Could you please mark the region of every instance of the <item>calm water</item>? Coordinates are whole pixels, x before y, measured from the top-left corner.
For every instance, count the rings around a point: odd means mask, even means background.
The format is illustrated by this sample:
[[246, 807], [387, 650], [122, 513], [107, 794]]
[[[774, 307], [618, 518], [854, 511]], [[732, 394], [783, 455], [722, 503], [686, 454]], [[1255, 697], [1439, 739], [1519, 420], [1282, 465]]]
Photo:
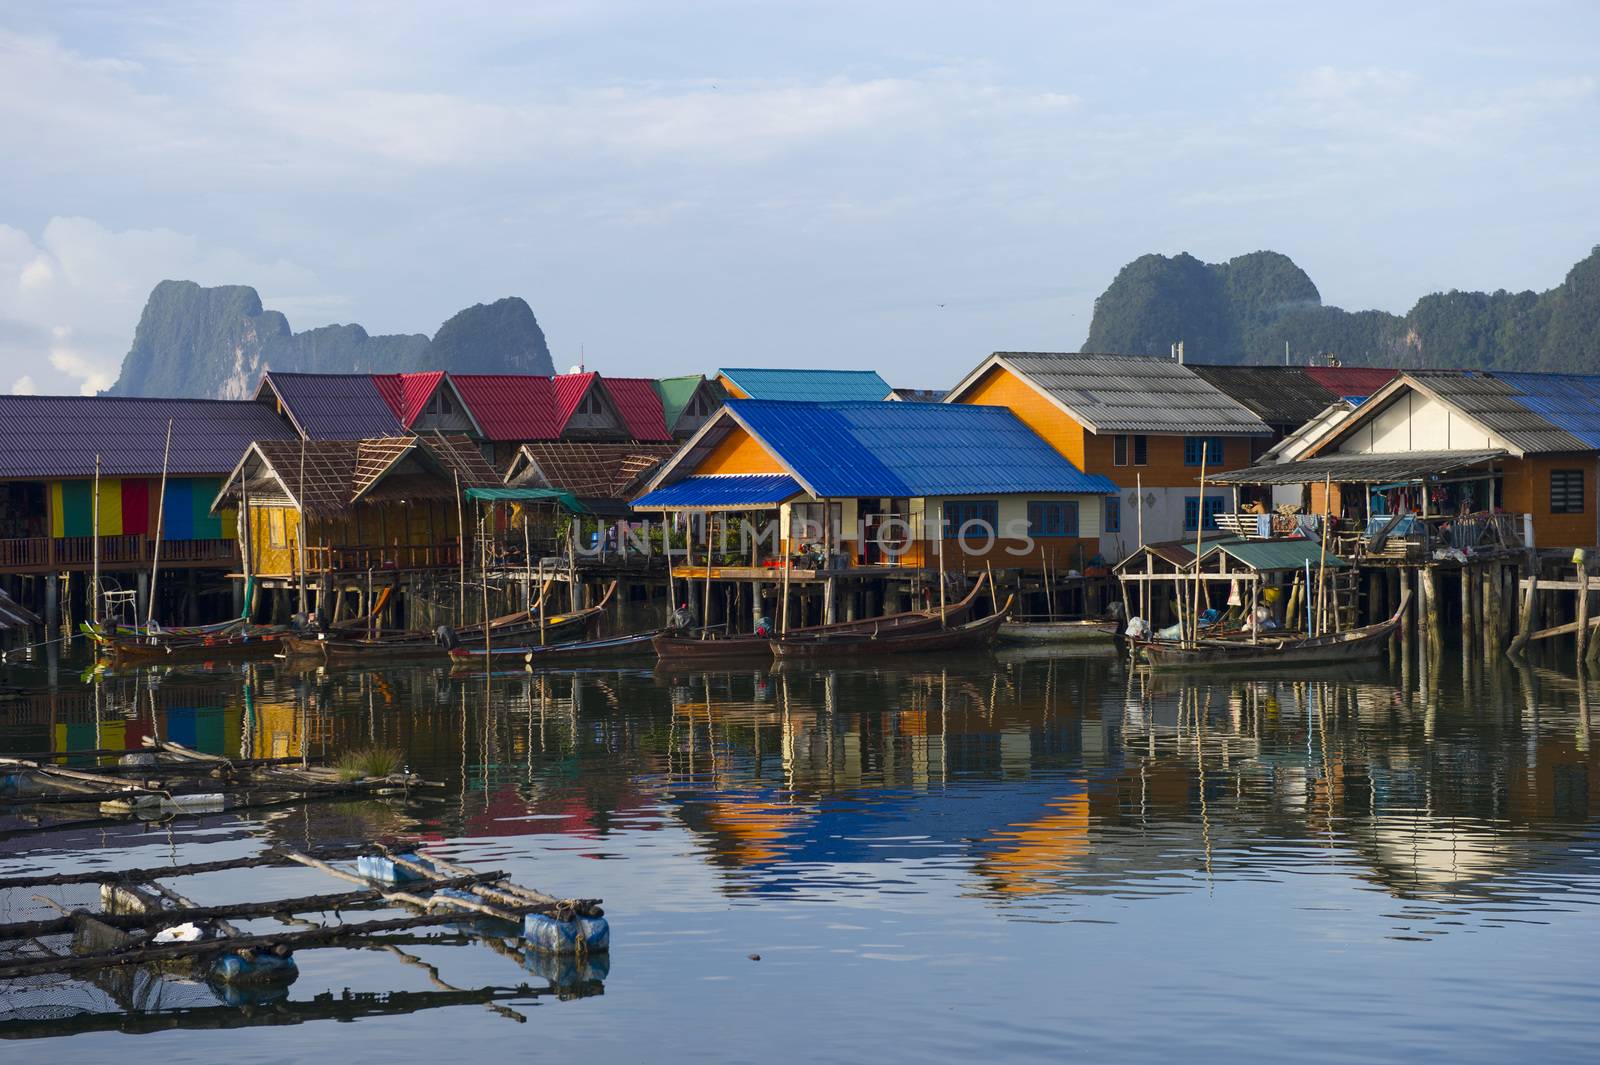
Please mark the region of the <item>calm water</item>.
[[[164, 980], [129, 988], [52, 980], [0, 993], [0, 1033], [57, 1033], [66, 1043], [8, 1043], [7, 1060], [212, 1062], [417, 1060], [726, 1061], [1279, 1061], [1589, 1059], [1600, 1035], [1595, 985], [1600, 972], [1600, 786], [1586, 691], [1567, 671], [1444, 668], [1315, 678], [1157, 680], [1104, 657], [1009, 657], [904, 663], [885, 669], [584, 672], [452, 679], [443, 669], [292, 675], [268, 667], [75, 682], [0, 711], [0, 748], [131, 746], [153, 725], [164, 735], [223, 753], [327, 755], [373, 743], [404, 749], [412, 768], [449, 786], [424, 798], [323, 804], [154, 824], [42, 832], [5, 820], [0, 872], [208, 860], [251, 853], [277, 841], [302, 847], [405, 837], [558, 894], [604, 896], [615, 936], [609, 963], [575, 974], [437, 931], [399, 937], [392, 950], [306, 949], [286, 1006], [222, 1007], [209, 987]], [[173, 883], [201, 903], [342, 889], [315, 872], [292, 869], [193, 877]], [[0, 921], [41, 915], [29, 892], [0, 893]], [[385, 1001], [399, 1012], [336, 1024], [289, 1007], [348, 1015]], [[84, 889], [54, 888], [64, 902], [89, 898]]]

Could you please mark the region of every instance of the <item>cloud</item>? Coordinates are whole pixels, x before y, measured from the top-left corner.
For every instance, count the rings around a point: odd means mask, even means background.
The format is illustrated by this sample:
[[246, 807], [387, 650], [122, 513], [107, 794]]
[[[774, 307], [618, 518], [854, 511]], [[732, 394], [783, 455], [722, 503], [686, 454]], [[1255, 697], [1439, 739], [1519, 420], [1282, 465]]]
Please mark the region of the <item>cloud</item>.
[[52, 391], [97, 392], [114, 382], [148, 293], [160, 279], [179, 278], [206, 284], [242, 283], [294, 291], [313, 291], [314, 274], [289, 262], [258, 260], [227, 248], [208, 247], [196, 237], [165, 229], [112, 230], [86, 217], [50, 218], [36, 240], [20, 228], [0, 224], [0, 366], [22, 369], [30, 386]]
[[33, 377], [29, 375], [24, 375], [17, 378], [12, 384], [10, 391], [11, 395], [32, 395], [36, 393], [37, 387]]

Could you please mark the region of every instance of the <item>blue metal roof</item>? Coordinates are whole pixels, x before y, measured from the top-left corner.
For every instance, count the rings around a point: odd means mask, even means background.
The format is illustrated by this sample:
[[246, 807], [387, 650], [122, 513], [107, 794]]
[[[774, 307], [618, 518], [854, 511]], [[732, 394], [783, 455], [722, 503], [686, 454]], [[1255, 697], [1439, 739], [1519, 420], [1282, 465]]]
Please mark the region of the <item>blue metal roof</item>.
[[811, 402], [885, 401], [892, 390], [874, 370], [859, 370], [733, 368], [718, 371], [751, 399]]
[[822, 497], [905, 497], [1050, 493], [1113, 494], [1118, 488], [1105, 477], [1082, 472], [1005, 408], [962, 404], [862, 403], [794, 403], [731, 399], [727, 407], [804, 483]]
[[694, 507], [718, 508], [775, 505], [805, 492], [792, 476], [785, 474], [744, 474], [693, 476], [649, 493], [633, 501], [632, 506], [640, 509]]
[[1491, 376], [1515, 390], [1514, 399], [1530, 412], [1539, 416], [1591, 447], [1600, 448], [1600, 375], [1562, 374], [1496, 371]]

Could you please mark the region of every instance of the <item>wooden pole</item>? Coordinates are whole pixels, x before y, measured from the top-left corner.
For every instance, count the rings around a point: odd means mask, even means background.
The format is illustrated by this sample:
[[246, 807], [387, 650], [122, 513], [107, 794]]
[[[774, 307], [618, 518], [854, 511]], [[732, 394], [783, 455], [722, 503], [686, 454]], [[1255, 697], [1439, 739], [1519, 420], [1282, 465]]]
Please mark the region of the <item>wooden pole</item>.
[[940, 595], [940, 618], [941, 628], [945, 627], [947, 622], [947, 605], [945, 582], [945, 562], [944, 558], [945, 534], [945, 505], [942, 499], [939, 508], [938, 541], [938, 575]]
[[466, 555], [464, 515], [464, 507], [461, 490], [459, 471], [453, 471], [455, 498], [457, 504], [458, 530], [458, 602], [457, 625], [464, 624], [465, 615]]
[[677, 521], [677, 516], [675, 512], [670, 526], [664, 516], [662, 522], [662, 531], [664, 551], [666, 558], [667, 578], [669, 598], [669, 605], [668, 618], [678, 609], [673, 568], [672, 546], [671, 542], [673, 527]]
[[1590, 581], [1586, 557], [1577, 561], [1577, 608], [1576, 657], [1579, 667], [1583, 664], [1589, 641], [1591, 635], [1588, 622], [1590, 609]]
[[711, 535], [711, 513], [708, 509], [705, 513], [704, 527], [706, 552], [702, 628], [703, 634], [709, 631], [710, 620], [709, 613], [712, 600], [712, 564]]
[[244, 605], [243, 618], [253, 619], [254, 593], [252, 579], [252, 571], [254, 566], [253, 553], [253, 533], [251, 526], [248, 497], [248, 483], [242, 465], [240, 471], [240, 504], [236, 519], [241, 550], [242, 573], [244, 580]]
[[481, 595], [481, 607], [485, 654], [485, 672], [489, 671], [492, 664], [492, 640], [489, 605], [489, 558], [487, 519], [483, 508], [480, 502], [479, 509], [479, 532], [481, 575], [480, 579]]
[[1523, 594], [1519, 632], [1507, 650], [1508, 655], [1517, 656], [1522, 654], [1537, 625], [1538, 574], [1535, 570], [1530, 576]]
[[1331, 522], [1331, 474], [1325, 477], [1324, 508], [1320, 539], [1319, 562], [1316, 602], [1317, 602], [1316, 620], [1317, 634], [1325, 630], [1324, 616], [1326, 596], [1326, 570], [1328, 529]]
[[1197, 511], [1196, 543], [1194, 553], [1194, 563], [1195, 569], [1192, 610], [1193, 614], [1193, 627], [1190, 634], [1191, 646], [1197, 644], [1199, 629], [1199, 617], [1201, 610], [1201, 591], [1200, 564], [1205, 512], [1205, 483], [1209, 450], [1208, 442], [1202, 441], [1202, 460], [1199, 478], [1199, 491]]
[[93, 516], [92, 520], [93, 560], [91, 585], [89, 590], [91, 621], [97, 628], [101, 620], [100, 601], [100, 501], [101, 479], [101, 455], [97, 453], [95, 459], [93, 494]]
[[1136, 517], [1139, 546], [1142, 550], [1145, 545], [1143, 518], [1142, 473], [1136, 472]]
[[173, 420], [169, 418], [164, 449], [156, 529], [153, 550], [152, 566], [146, 622], [147, 628], [152, 624], [157, 595], [157, 587], [159, 568], [159, 558], [163, 532], [165, 491], [167, 483]]
[[576, 579], [576, 541], [580, 531], [580, 521], [576, 514], [570, 518], [568, 556], [569, 609], [575, 611], [580, 608], [578, 583]]
[[782, 616], [780, 620], [780, 634], [786, 634], [788, 625], [790, 605], [790, 587], [793, 556], [792, 545], [785, 540], [784, 563], [782, 595]]
[[302, 437], [300, 444], [299, 467], [297, 485], [297, 510], [296, 561], [298, 596], [298, 612], [304, 614], [308, 608], [306, 580], [306, 567], [305, 543], [307, 533], [304, 507], [305, 489], [304, 472], [305, 468], [306, 440]]

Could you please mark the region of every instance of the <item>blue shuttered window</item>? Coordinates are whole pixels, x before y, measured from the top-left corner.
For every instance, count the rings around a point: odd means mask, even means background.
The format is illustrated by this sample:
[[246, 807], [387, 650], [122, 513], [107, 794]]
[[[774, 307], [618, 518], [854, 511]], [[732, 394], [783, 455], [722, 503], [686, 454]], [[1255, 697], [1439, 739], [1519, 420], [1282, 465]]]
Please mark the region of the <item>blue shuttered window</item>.
[[946, 502], [943, 506], [945, 521], [945, 537], [982, 539], [997, 536], [999, 531], [998, 504], [996, 500], [964, 500]]
[[1220, 465], [1224, 460], [1224, 438], [1214, 436], [1208, 437], [1189, 436], [1184, 439], [1184, 462], [1186, 466], [1200, 466], [1203, 462], [1210, 466]]
[[[1191, 532], [1199, 530], [1200, 501], [1199, 496], [1186, 496], [1184, 503], [1184, 529]], [[1226, 499], [1220, 496], [1208, 496], [1205, 500], [1205, 529], [1214, 530], [1218, 528], [1216, 517], [1223, 509]]]
[[1079, 535], [1079, 520], [1078, 503], [1074, 501], [1033, 501], [1028, 504], [1028, 518], [1030, 535], [1035, 538], [1056, 537], [1075, 537]]

